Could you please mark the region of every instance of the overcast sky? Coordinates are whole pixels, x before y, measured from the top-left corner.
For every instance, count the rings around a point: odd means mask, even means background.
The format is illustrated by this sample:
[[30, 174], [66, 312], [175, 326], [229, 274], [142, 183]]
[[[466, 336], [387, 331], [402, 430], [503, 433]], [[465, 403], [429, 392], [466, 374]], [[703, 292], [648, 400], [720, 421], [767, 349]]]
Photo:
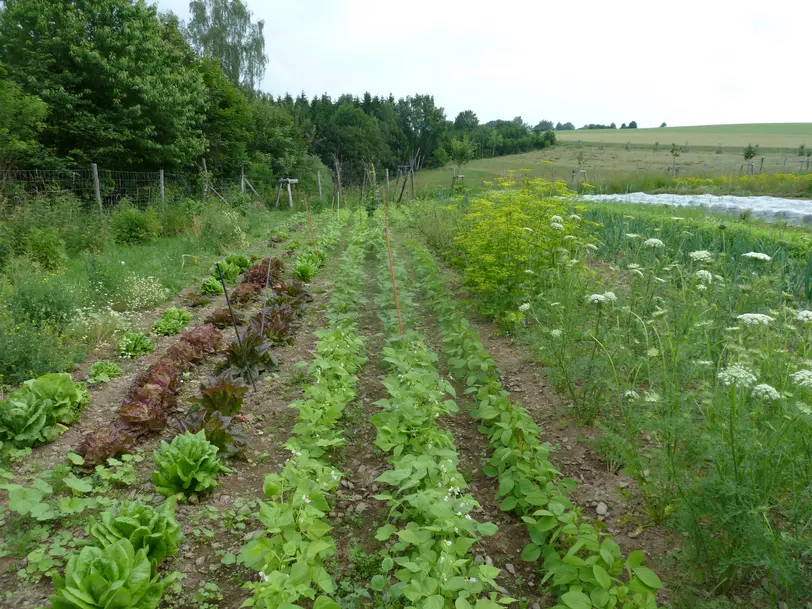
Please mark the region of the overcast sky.
[[[261, 89], [276, 94], [305, 92], [309, 98], [326, 93], [334, 98], [342, 93], [404, 96], [429, 92], [451, 120], [461, 110], [472, 109], [482, 122], [519, 116], [532, 125], [543, 119], [581, 124], [637, 121], [640, 127], [657, 127], [665, 120], [670, 126], [746, 122], [812, 122], [812, 35], [812, 3], [808, 0], [681, 0], [674, 2], [633, 0], [562, 2], [547, 0], [411, 0], [404, 2], [372, 0], [246, 0], [256, 19], [265, 20], [266, 51], [269, 61]], [[158, 0], [159, 8], [188, 18], [188, 0]]]

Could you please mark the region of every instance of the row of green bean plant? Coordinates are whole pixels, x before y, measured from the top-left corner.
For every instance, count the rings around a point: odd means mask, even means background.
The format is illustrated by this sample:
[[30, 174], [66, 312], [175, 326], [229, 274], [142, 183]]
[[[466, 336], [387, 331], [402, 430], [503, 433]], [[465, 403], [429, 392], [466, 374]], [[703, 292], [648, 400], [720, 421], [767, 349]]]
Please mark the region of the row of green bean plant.
[[443, 338], [443, 348], [453, 375], [466, 386], [477, 402], [471, 414], [480, 421], [480, 430], [487, 434], [492, 453], [484, 473], [499, 480], [500, 509], [519, 515], [526, 525], [531, 540], [522, 551], [523, 560], [534, 562], [541, 557], [544, 574], [541, 584], [549, 583], [559, 600], [558, 608], [647, 608], [656, 607], [655, 591], [663, 587], [658, 575], [643, 565], [644, 555], [639, 551], [631, 552], [625, 560], [619, 546], [604, 529], [603, 522], [587, 520], [568, 497], [568, 491], [577, 486], [574, 481], [562, 478], [549, 459], [551, 448], [540, 441], [538, 426], [523, 407], [512, 401], [500, 383], [496, 364], [480, 340], [478, 334], [461, 314], [431, 254], [421, 245], [410, 242], [409, 247], [423, 294], [434, 312]]
[[[437, 418], [458, 412], [451, 384], [441, 377], [436, 367], [437, 357], [428, 347], [420, 333], [408, 329], [401, 338], [386, 250], [381, 238], [382, 228], [378, 227], [376, 236], [368, 239], [380, 260], [378, 276], [380, 317], [389, 340], [383, 351], [383, 364], [387, 373], [383, 381], [389, 396], [376, 403], [382, 410], [371, 419], [377, 430], [375, 445], [388, 454], [392, 468], [383, 473], [377, 480], [391, 487], [376, 497], [389, 504], [388, 522], [377, 530], [376, 540], [391, 543], [382, 560], [382, 574], [372, 580], [373, 589], [386, 590], [394, 606], [418, 609], [493, 609], [512, 603], [515, 599], [498, 595], [495, 579], [501, 570], [493, 566], [473, 563], [470, 550], [484, 536], [494, 535], [498, 529], [493, 523], [476, 521], [470, 514], [479, 504], [466, 489], [466, 481], [457, 468], [458, 458], [452, 434], [437, 425]], [[395, 264], [401, 319], [407, 328], [414, 327], [416, 312], [411, 291], [407, 287], [407, 273], [403, 264]]]
[[293, 609], [306, 602], [315, 609], [338, 609], [338, 604], [330, 597], [335, 591], [334, 580], [323, 565], [336, 551], [335, 541], [329, 534], [332, 528], [328, 521], [331, 495], [339, 485], [342, 475], [331, 463], [331, 449], [345, 444], [338, 423], [347, 405], [356, 397], [357, 372], [366, 360], [364, 338], [359, 334], [356, 309], [362, 301], [362, 259], [364, 252], [362, 232], [354, 231], [343, 257], [327, 312], [327, 326], [317, 332], [316, 353], [308, 369], [309, 380], [302, 399], [290, 405], [299, 412], [293, 435], [285, 445], [292, 454], [280, 472], [266, 475], [263, 490], [267, 501], [261, 503], [257, 517], [267, 528], [262, 534], [242, 547], [238, 560], [260, 572], [260, 581], [245, 584], [253, 593], [246, 606]]

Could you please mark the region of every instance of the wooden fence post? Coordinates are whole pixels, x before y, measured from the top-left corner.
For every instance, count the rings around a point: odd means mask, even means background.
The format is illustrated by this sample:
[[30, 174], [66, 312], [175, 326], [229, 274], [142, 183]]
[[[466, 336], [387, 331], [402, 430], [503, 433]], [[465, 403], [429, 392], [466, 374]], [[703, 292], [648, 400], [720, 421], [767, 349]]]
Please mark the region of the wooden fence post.
[[164, 169], [160, 169], [159, 172], [160, 197], [162, 202], [165, 202], [165, 180]]
[[759, 172], [760, 174], [763, 173], [764, 163], [764, 157], [761, 157], [760, 168]]
[[202, 196], [205, 201], [208, 194], [208, 174], [205, 156], [202, 160], [203, 170], [203, 181]]
[[320, 171], [317, 171], [317, 179], [319, 195], [320, 201], [323, 201], [322, 186]]
[[246, 187], [245, 178], [244, 165], [241, 165], [241, 191], [244, 195], [246, 192]]
[[100, 182], [99, 177], [98, 168], [96, 163], [92, 163], [92, 172], [94, 183], [94, 187], [95, 197], [97, 202], [100, 215], [101, 217], [103, 214], [103, 209], [101, 196], [100, 191]]
[[386, 177], [387, 189], [387, 191], [390, 187], [389, 170], [390, 169], [386, 168], [385, 173]]
[[290, 182], [288, 178], [287, 185], [287, 190], [289, 201], [289, 206], [291, 210], [293, 207], [293, 200]]

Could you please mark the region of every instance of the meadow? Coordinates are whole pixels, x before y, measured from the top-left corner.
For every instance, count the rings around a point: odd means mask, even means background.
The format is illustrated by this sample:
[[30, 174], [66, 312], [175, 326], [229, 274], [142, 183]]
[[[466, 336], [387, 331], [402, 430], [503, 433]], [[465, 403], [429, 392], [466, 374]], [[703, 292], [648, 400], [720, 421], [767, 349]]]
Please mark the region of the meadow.
[[[528, 177], [568, 181], [579, 188], [586, 181], [592, 193], [643, 192], [708, 192], [712, 194], [749, 194], [812, 197], [812, 166], [807, 166], [807, 156], [798, 156], [798, 146], [812, 140], [810, 123], [779, 125], [725, 125], [713, 127], [695, 127], [652, 129], [557, 131], [556, 135], [559, 145], [530, 152], [499, 157], [473, 159], [457, 171], [464, 174], [466, 186], [476, 188], [498, 177]], [[450, 188], [456, 165], [450, 164], [442, 168], [420, 171], [415, 177], [416, 191], [427, 195], [441, 195]], [[760, 146], [754, 158], [753, 176], [748, 176], [750, 169], [745, 164], [743, 149], [749, 144]], [[681, 183], [677, 178], [713, 180], [708, 184]], [[683, 148], [676, 159], [671, 153], [672, 143]], [[573, 176], [579, 170], [584, 170], [586, 174]], [[763, 173], [776, 177], [762, 179]]]

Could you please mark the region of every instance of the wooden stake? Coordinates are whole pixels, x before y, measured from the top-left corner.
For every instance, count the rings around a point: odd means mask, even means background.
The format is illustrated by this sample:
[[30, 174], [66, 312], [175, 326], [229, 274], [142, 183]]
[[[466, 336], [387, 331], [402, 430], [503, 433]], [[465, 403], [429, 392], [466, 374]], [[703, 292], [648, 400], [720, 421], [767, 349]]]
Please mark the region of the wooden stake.
[[159, 169], [159, 177], [160, 197], [162, 202], [166, 201], [165, 200], [165, 182], [164, 169]]
[[246, 191], [245, 174], [244, 169], [244, 165], [241, 165], [241, 191], [244, 195]]
[[401, 341], [403, 341], [403, 328], [400, 308], [399, 305], [399, 299], [397, 291], [396, 279], [393, 264], [393, 259], [389, 235], [388, 212], [385, 192], [384, 194], [384, 205], [385, 227], [385, 236], [388, 254], [391, 278], [393, 286], [393, 291], [394, 297], [398, 320], [399, 329]]
[[317, 171], [317, 179], [319, 195], [320, 201], [323, 201], [322, 186], [320, 171]]
[[291, 210], [293, 207], [293, 200], [290, 182], [288, 179], [287, 186], [287, 190], [289, 201], [289, 206]]
[[274, 206], [276, 208], [278, 208], [279, 203], [281, 195], [281, 181], [279, 181], [277, 185], [277, 189]]
[[305, 196], [305, 203], [306, 213], [307, 217], [312, 240], [315, 250], [318, 254], [318, 247], [317, 243], [313, 229], [312, 224], [307, 198]]
[[94, 191], [98, 206], [100, 216], [103, 216], [103, 209], [101, 196], [100, 191], [100, 182], [99, 177], [98, 168], [96, 163], [92, 163], [92, 172], [94, 183]]
[[203, 185], [202, 196], [205, 201], [208, 193], [208, 174], [206, 161], [205, 156], [202, 160], [203, 170]]

